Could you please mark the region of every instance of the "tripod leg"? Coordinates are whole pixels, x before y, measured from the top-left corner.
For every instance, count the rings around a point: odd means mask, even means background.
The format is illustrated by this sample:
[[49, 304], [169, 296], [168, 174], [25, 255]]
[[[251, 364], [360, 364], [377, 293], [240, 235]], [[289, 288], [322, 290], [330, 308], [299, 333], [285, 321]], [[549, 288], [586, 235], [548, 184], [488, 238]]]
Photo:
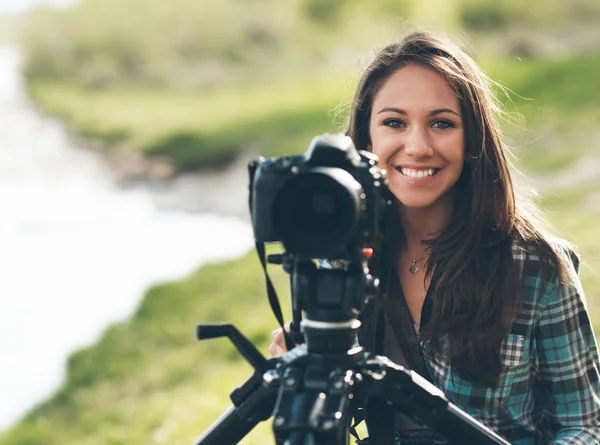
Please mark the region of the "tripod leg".
[[318, 445], [316, 441], [315, 437], [313, 433], [308, 431], [295, 431], [291, 433], [289, 438], [284, 442], [284, 445]]
[[369, 399], [366, 406], [366, 415], [365, 419], [369, 436], [369, 442], [373, 444], [382, 445], [393, 445], [394, 437], [394, 411], [392, 406], [383, 399]]
[[258, 419], [249, 421], [241, 417], [233, 404], [222, 414], [220, 418], [207, 429], [194, 443], [194, 445], [215, 444], [237, 444], [259, 423]]
[[262, 379], [257, 371], [249, 380], [247, 392], [243, 391], [244, 395], [243, 400], [236, 400], [235, 404], [229, 407], [213, 425], [195, 441], [193, 445], [231, 445], [239, 443], [258, 423], [270, 418], [277, 396], [277, 391], [279, 380], [277, 373], [267, 373]]
[[[368, 407], [371, 399], [375, 399], [375, 409], [367, 410], [367, 425], [370, 435], [372, 428], [369, 419], [381, 428], [387, 428], [388, 421], [387, 407], [393, 408], [401, 412], [443, 436], [452, 443], [486, 445], [511, 445], [507, 441], [483, 424], [473, 418], [448, 401], [442, 391], [417, 374], [400, 366], [381, 356], [377, 356], [369, 359], [361, 373], [366, 376], [365, 383], [365, 391]], [[389, 433], [385, 433], [385, 439], [388, 444]], [[379, 445], [378, 439], [373, 442]], [[386, 402], [386, 407], [381, 405]]]

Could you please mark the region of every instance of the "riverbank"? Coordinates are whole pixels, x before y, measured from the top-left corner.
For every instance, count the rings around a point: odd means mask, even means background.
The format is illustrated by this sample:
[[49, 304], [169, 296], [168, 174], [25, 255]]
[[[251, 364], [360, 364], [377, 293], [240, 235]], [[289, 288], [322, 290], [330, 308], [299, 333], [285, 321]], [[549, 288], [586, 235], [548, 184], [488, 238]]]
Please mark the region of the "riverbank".
[[332, 77], [267, 85], [230, 88], [209, 93], [185, 94], [167, 90], [142, 88], [132, 89], [114, 88], [91, 90], [60, 82], [36, 82], [28, 85], [28, 92], [39, 108], [46, 114], [60, 118], [74, 135], [94, 142], [92, 148], [104, 151], [115, 167], [128, 176], [138, 176], [162, 179], [187, 171], [202, 171], [226, 166], [239, 155], [254, 147], [260, 147], [261, 155], [270, 156], [302, 152], [315, 134], [335, 130], [332, 114], [351, 86], [348, 77], [345, 81]]
[[96, 342], [111, 324], [125, 321], [135, 311], [148, 288], [158, 282], [185, 278], [203, 264], [242, 257], [252, 246], [252, 235], [248, 221], [208, 213], [184, 211], [186, 202], [178, 206], [155, 205], [156, 192], [143, 183], [120, 184], [100, 153], [79, 147], [60, 122], [37, 113], [25, 95], [18, 69], [18, 52], [12, 47], [0, 47], [0, 207], [3, 211], [0, 221], [0, 268], [3, 272], [0, 287], [2, 297], [0, 353], [6, 366], [0, 367], [0, 430], [18, 421], [20, 417], [54, 394], [67, 379], [67, 362], [73, 352]]

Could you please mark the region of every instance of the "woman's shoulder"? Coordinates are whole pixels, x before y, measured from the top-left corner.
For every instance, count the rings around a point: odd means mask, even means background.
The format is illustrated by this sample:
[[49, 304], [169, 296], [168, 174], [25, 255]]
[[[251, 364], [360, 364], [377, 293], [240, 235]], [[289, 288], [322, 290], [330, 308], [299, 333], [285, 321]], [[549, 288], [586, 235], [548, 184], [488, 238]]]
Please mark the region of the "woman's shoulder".
[[511, 246], [513, 259], [521, 284], [522, 300], [540, 303], [549, 298], [560, 298], [564, 287], [578, 281], [579, 257], [572, 244], [562, 238], [550, 238], [539, 240], [525, 240], [518, 237], [513, 237]]
[[574, 246], [566, 240], [556, 237], [550, 237], [540, 238], [533, 240], [526, 240], [519, 236], [515, 235], [510, 237], [512, 254], [513, 259], [517, 264], [521, 263], [530, 266], [522, 271], [525, 273], [544, 268], [556, 273], [561, 265], [572, 264], [577, 272], [579, 268], [579, 256]]

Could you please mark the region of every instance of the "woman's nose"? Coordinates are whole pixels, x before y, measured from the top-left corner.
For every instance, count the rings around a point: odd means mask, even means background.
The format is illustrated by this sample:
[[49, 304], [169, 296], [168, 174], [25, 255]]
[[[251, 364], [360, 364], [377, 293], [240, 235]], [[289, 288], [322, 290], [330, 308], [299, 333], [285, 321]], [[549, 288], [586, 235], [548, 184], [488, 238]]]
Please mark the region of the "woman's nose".
[[405, 143], [405, 150], [407, 154], [417, 158], [430, 156], [434, 153], [428, 136], [426, 130], [415, 126], [416, 127], [411, 128], [407, 135], [407, 139]]

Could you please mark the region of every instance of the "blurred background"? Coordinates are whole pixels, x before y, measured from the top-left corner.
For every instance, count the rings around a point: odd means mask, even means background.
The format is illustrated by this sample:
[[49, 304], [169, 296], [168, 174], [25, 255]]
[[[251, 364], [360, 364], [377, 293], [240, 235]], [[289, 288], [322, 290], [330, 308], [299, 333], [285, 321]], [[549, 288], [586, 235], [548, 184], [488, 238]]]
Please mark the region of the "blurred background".
[[[248, 222], [246, 164], [252, 157], [304, 152], [314, 135], [341, 130], [357, 78], [378, 47], [417, 28], [443, 31], [476, 59], [490, 77], [510, 90], [500, 95], [506, 109], [501, 123], [518, 169], [526, 175], [525, 185], [534, 187], [556, 233], [579, 246], [584, 262], [581, 275], [594, 323], [600, 327], [600, 233], [598, 229], [600, 211], [600, 1], [591, 0], [222, 0], [0, 0], [0, 285], [2, 308], [0, 315], [0, 445], [191, 443], [229, 405], [228, 394], [250, 375], [250, 368], [225, 339], [199, 343], [194, 339], [197, 322], [232, 322], [266, 354], [275, 320], [270, 312]], [[247, 444], [273, 443], [267, 421], [245, 438]], [[273, 267], [273, 273], [283, 306], [289, 308], [288, 277]]]

